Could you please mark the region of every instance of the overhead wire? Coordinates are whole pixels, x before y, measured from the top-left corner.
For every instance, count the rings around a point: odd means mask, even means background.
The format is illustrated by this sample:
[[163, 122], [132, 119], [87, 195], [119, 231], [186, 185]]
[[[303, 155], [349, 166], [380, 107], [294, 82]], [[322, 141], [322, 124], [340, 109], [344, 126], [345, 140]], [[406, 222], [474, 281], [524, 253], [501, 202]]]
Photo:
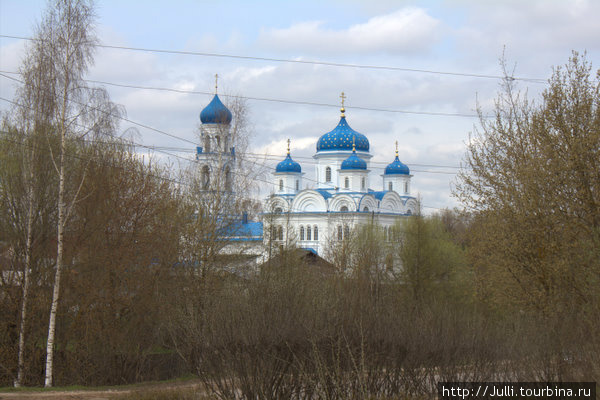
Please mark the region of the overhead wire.
[[[174, 134], [169, 133], [165, 131], [152, 127], [148, 125], [136, 122], [120, 115], [116, 115], [112, 114], [111, 116], [116, 117], [122, 120], [133, 124], [134, 125], [148, 129], [157, 133], [163, 134], [172, 138], [178, 139], [197, 146], [196, 142], [190, 140]], [[415, 172], [433, 173], [448, 174], [455, 174], [450, 172], [433, 171], [419, 170], [415, 170]], [[0, 71], [0, 76], [4, 77], [11, 80], [24, 84], [24, 82], [16, 78], [8, 76], [1, 72]], [[3, 100], [11, 103], [18, 104], [8, 99], [2, 98]], [[265, 156], [280, 157], [277, 155], [271, 154]], [[262, 156], [261, 154], [253, 153], [248, 153], [253, 155]], [[77, 104], [89, 107], [90, 106], [81, 103], [77, 103]], [[104, 112], [104, 111], [97, 108], [91, 107], [93, 109]], [[382, 162], [376, 162], [378, 163], [385, 164]], [[434, 167], [439, 167], [437, 166], [430, 165]], [[452, 168], [457, 168], [455, 167], [449, 167]]]
[[[507, 77], [500, 75], [482, 74], [463, 72], [444, 71], [414, 68], [379, 65], [358, 64], [313, 60], [290, 59], [232, 54], [204, 52], [177, 50], [136, 47], [101, 44], [94, 44], [95, 47], [131, 51], [157, 53], [179, 55], [225, 58], [246, 60], [263, 61], [282, 63], [313, 65], [348, 68], [382, 70], [441, 75], [490, 79], [506, 79]], [[546, 83], [546, 79], [519, 77], [508, 77], [511, 80], [516, 80], [537, 83]], [[22, 36], [0, 34], [0, 37], [31, 41], [38, 40], [34, 38]]]
[[[347, 105], [346, 108], [364, 111], [380, 112], [417, 115], [444, 116], [453, 117], [480, 118], [479, 114], [456, 113], [452, 113], [428, 111], [421, 111], [379, 108]], [[117, 87], [148, 90], [171, 92], [183, 94], [214, 95], [212, 92], [169, 88], [151, 86], [146, 86], [127, 84], [123, 84], [97, 80], [85, 79], [86, 82]], [[304, 105], [322, 107], [338, 108], [339, 104], [306, 101], [249, 96], [221, 94], [221, 96], [226, 97], [238, 98], [248, 100], [280, 103], [287, 104]], [[0, 71], [0, 73], [20, 75], [20, 72], [8, 71]], [[488, 118], [486, 115], [480, 117]]]
[[[191, 143], [195, 145], [196, 143], [180, 137], [149, 126], [132, 121], [120, 115], [112, 114], [108, 114], [111, 116], [134, 124], [138, 126], [146, 128], [159, 133]], [[182, 157], [176, 154], [171, 153], [164, 151], [158, 150], [154, 150], [161, 153], [180, 159], [190, 162], [197, 162], [197, 160], [191, 160], [188, 158]], [[108, 113], [106, 111], [95, 107], [90, 107], [89, 105], [70, 100], [72, 102], [104, 113]], [[8, 102], [21, 107], [26, 107], [26, 106], [0, 96], [0, 100]], [[0, 76], [16, 81], [23, 84], [24, 82], [19, 80], [15, 78], [10, 77], [0, 73]], [[253, 179], [272, 185], [272, 182], [258, 178]], [[149, 147], [145, 145], [132, 142], [132, 144], [140, 147], [149, 148]], [[256, 165], [258, 165], [258, 163], [250, 160], [246, 160]], [[308, 179], [313, 181], [318, 184], [320, 183], [313, 179]], [[437, 208], [435, 207], [427, 207], [430, 208]], [[273, 169], [273, 167], [267, 167]]]

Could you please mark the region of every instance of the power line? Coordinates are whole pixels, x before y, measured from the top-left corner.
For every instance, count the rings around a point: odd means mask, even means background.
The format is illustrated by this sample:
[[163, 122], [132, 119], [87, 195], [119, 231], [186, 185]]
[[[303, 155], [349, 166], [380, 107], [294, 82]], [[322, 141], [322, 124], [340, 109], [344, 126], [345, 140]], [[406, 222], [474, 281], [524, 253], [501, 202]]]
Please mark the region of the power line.
[[[348, 106], [345, 108], [366, 111], [420, 115], [443, 116], [473, 118], [479, 118], [479, 114], [452, 113], [403, 110], [382, 108], [378, 108], [359, 106]], [[150, 86], [146, 86], [126, 84], [95, 80], [84, 80], [85, 82], [124, 88], [170, 92], [184, 94], [215, 95], [211, 92], [199, 91]], [[254, 101], [272, 102], [276, 103], [302, 105], [339, 108], [339, 104], [325, 103], [305, 101], [248, 96], [242, 96], [221, 94], [221, 96], [226, 97], [239, 98]], [[20, 75], [20, 72], [4, 71], [0, 71], [4, 73]], [[13, 80], [15, 78], [6, 77]]]
[[[334, 67], [396, 71], [442, 75], [464, 77], [468, 77], [490, 79], [505, 79], [506, 77], [498, 75], [493, 75], [433, 70], [379, 65], [355, 64], [334, 62], [315, 60], [304, 60], [276, 58], [219, 53], [199, 52], [175, 50], [109, 45], [95, 44], [95, 47], [132, 51], [182, 55], [208, 57], [225, 58], [246, 60], [301, 64], [310, 65], [318, 65]], [[535, 83], [546, 83], [546, 80], [537, 78], [509, 77], [510, 80], [514, 80], [525, 81]], [[38, 39], [28, 37], [9, 35], [0, 35], [0, 37], [33, 41]]]
[[[184, 138], [152, 127], [147, 125], [136, 122], [119, 115], [110, 115], [112, 116], [128, 122], [140, 127], [146, 128], [158, 133], [166, 135], [173, 138], [178, 139], [197, 146], [197, 143]], [[417, 170], [413, 170], [416, 172], [430, 173], [449, 174], [455, 174], [450, 172], [435, 171]], [[0, 75], [8, 79], [24, 84], [24, 82], [18, 79], [0, 73]], [[23, 106], [13, 101], [0, 97], [0, 99], [16, 105]], [[439, 167], [458, 168], [451, 166], [442, 166], [428, 165], [434, 167]], [[280, 155], [270, 154], [265, 156], [276, 157], [280, 158]], [[384, 162], [372, 162], [377, 164], [388, 165]], [[247, 153], [249, 154], [259, 156], [263, 156], [263, 155], [256, 153]], [[77, 102], [74, 103], [84, 106], [88, 106], [88, 105]], [[299, 156], [298, 158], [301, 158], [310, 160], [310, 157], [303, 157]], [[106, 112], [97, 108], [91, 107], [97, 111]], [[146, 147], [148, 146], [143, 145], [139, 146]], [[420, 166], [426, 166], [425, 164]]]
[[[152, 127], [141, 123], [136, 122], [125, 117], [112, 114], [110, 116], [116, 117], [122, 120], [130, 123], [136, 126], [142, 127], [161, 134], [190, 143], [196, 145], [196, 143], [187, 139], [181, 137]], [[0, 72], [0, 76], [13, 80], [20, 83], [24, 84], [24, 82], [20, 80], [6, 75]], [[4, 98], [0, 98], [1, 99], [14, 104], [18, 104], [13, 101]], [[94, 107], [89, 107], [91, 108], [98, 111], [105, 112], [105, 111]], [[75, 103], [83, 106], [88, 107], [89, 105], [77, 102]]]
[[[95, 110], [99, 111], [115, 118], [121, 119], [152, 130], [166, 135], [172, 137], [187, 141], [195, 145], [195, 143], [188, 140], [148, 126], [131, 121], [124, 117], [119, 115], [112, 114], [98, 108], [94, 107], [90, 107]], [[155, 150], [161, 153], [180, 159], [190, 162], [194, 162], [197, 164], [199, 164], [197, 160], [185, 158], [175, 154], [170, 153], [165, 151]], [[32, 109], [32, 108], [14, 101], [0, 97], [0, 100], [3, 100], [15, 105], [21, 107]], [[251, 179], [266, 183], [272, 186], [272, 182], [255, 177]], [[69, 100], [70, 102], [84, 106], [89, 107], [88, 105], [73, 100]], [[18, 82], [25, 83], [15, 78], [9, 77], [0, 73], [0, 75]], [[148, 146], [136, 143], [132, 141], [131, 143], [138, 146], [148, 148]], [[318, 184], [320, 183], [317, 180], [306, 178]], [[260, 165], [256, 162], [247, 160], [256, 165]], [[276, 168], [270, 167], [266, 167], [274, 170]], [[436, 208], [434, 207], [427, 207], [430, 208]]]

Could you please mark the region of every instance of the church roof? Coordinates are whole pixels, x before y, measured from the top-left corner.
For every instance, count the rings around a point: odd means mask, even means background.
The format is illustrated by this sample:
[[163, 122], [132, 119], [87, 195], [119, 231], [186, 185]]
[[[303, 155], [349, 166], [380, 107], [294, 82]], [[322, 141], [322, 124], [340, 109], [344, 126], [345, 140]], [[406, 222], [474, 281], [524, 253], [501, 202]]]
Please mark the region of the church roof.
[[353, 141], [356, 145], [356, 150], [368, 152], [369, 150], [369, 141], [364, 135], [352, 129], [347, 122], [345, 116], [342, 116], [337, 126], [331, 131], [321, 136], [317, 143], [317, 152], [321, 151], [336, 150], [352, 150]]
[[384, 175], [410, 175], [410, 170], [408, 166], [404, 164], [399, 160], [398, 156], [397, 154], [393, 162], [388, 165], [385, 169]]
[[231, 123], [232, 119], [232, 114], [222, 102], [216, 93], [211, 102], [201, 111], [200, 115], [200, 119], [203, 124], [227, 124]]
[[367, 163], [356, 155], [356, 151], [353, 147], [353, 151], [351, 155], [347, 159], [342, 162], [340, 170], [366, 170], [367, 168]]
[[294, 161], [291, 157], [289, 153], [288, 153], [285, 159], [276, 165], [276, 172], [281, 173], [287, 173], [291, 172], [296, 173], [301, 173], [301, 168], [300, 164]]

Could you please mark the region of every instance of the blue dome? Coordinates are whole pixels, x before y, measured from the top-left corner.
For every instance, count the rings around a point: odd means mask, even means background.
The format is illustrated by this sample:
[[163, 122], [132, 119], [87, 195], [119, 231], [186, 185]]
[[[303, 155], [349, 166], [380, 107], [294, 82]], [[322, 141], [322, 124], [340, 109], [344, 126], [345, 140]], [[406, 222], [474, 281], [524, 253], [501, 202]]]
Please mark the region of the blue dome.
[[395, 160], [386, 167], [385, 170], [384, 174], [387, 175], [401, 174], [404, 175], [410, 175], [410, 171], [408, 166], [404, 164], [399, 160], [398, 155], [396, 155]]
[[366, 161], [363, 160], [357, 156], [355, 151], [353, 151], [352, 155], [342, 162], [341, 166], [341, 170], [365, 170], [367, 169], [367, 165]]
[[203, 124], [217, 124], [215, 123], [227, 124], [231, 123], [232, 119], [232, 114], [227, 108], [220, 100], [216, 93], [211, 102], [201, 111], [200, 115], [200, 119]]
[[357, 150], [368, 152], [369, 150], [369, 140], [362, 134], [353, 130], [348, 124], [344, 116], [342, 116], [339, 123], [336, 128], [320, 137], [317, 143], [317, 151], [336, 150], [352, 150], [352, 144], [355, 142]]
[[300, 164], [294, 161], [291, 157], [289, 153], [288, 153], [285, 159], [276, 165], [276, 172], [282, 172], [287, 173], [291, 172], [296, 173], [301, 173], [301, 168]]

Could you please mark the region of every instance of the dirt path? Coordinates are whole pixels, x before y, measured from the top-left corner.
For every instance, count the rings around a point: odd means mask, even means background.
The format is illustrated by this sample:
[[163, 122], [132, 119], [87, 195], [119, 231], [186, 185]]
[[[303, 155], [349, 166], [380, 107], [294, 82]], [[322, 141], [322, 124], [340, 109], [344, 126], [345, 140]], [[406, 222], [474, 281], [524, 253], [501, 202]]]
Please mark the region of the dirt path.
[[175, 389], [188, 389], [201, 390], [201, 383], [197, 380], [189, 380], [180, 382], [156, 383], [143, 384], [135, 387], [120, 388], [96, 390], [49, 391], [39, 392], [0, 392], [0, 400], [10, 400], [15, 399], [24, 400], [30, 399], [43, 400], [56, 400], [60, 399], [71, 400], [106, 400], [117, 399], [126, 395], [138, 392], [145, 392], [154, 390], [161, 391], [167, 391]]

